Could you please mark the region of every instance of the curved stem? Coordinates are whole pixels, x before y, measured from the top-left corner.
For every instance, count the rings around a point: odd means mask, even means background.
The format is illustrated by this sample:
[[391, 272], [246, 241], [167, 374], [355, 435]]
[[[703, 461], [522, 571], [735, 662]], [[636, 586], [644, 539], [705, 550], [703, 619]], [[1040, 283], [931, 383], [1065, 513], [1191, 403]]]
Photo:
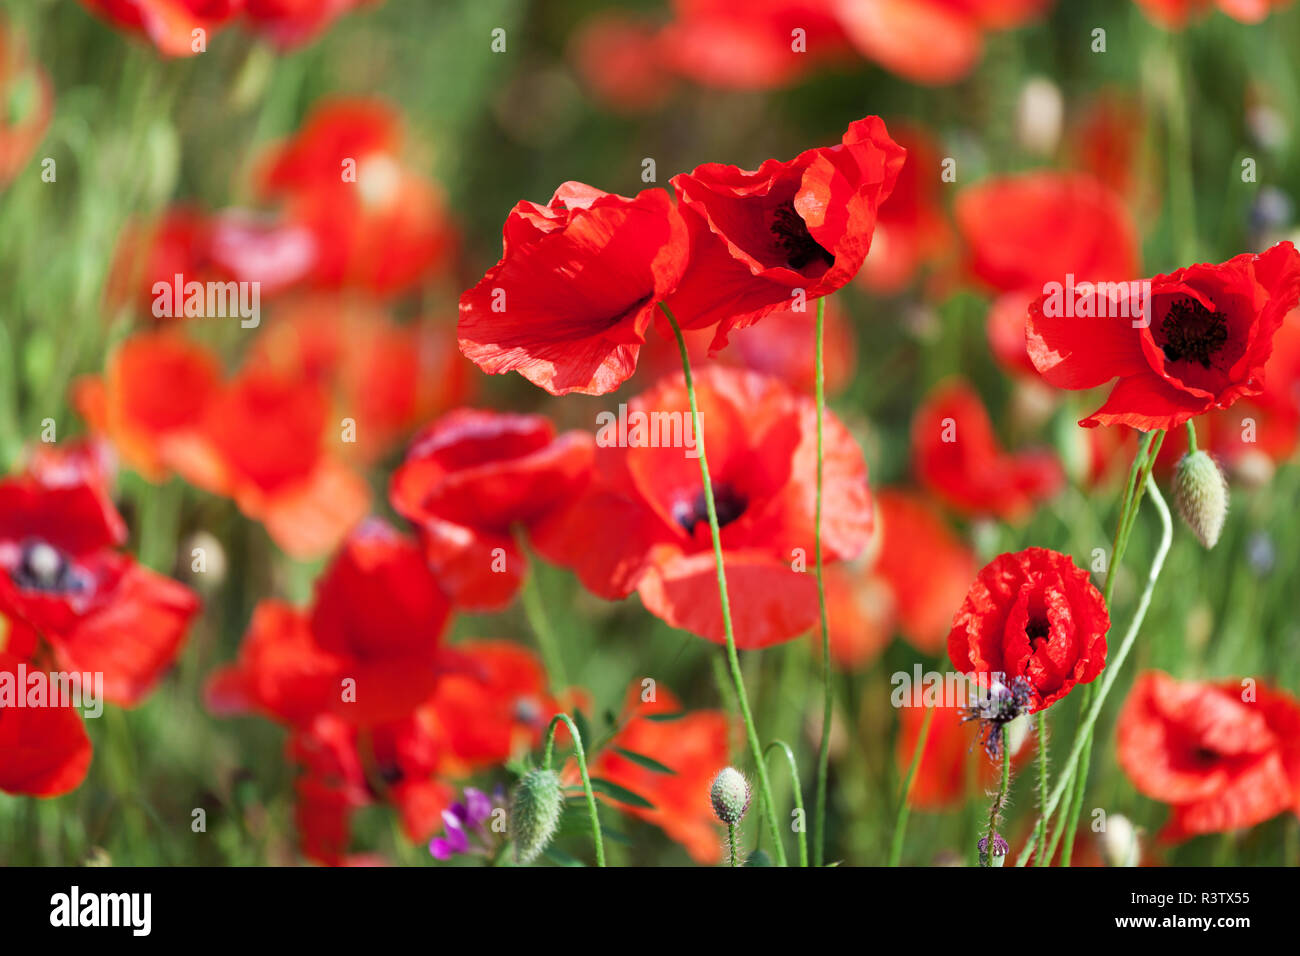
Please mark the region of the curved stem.
[[1186, 423], [1186, 427], [1188, 447], [1188, 453], [1195, 453], [1198, 449], [1196, 432], [1194, 426], [1193, 419], [1189, 419]]
[[926, 712], [907, 772], [902, 784], [900, 795], [900, 801], [893, 833], [888, 863], [891, 868], [899, 865], [910, 809], [909, 801], [912, 785], [927, 744], [935, 708], [927, 708]]
[[815, 503], [815, 559], [821, 630], [823, 683], [823, 716], [818, 756], [814, 819], [814, 864], [819, 867], [824, 864], [825, 842], [825, 820], [830, 737], [833, 711], [832, 683], [828, 616], [825, 592], [821, 530], [822, 521], [824, 464], [823, 431], [825, 401], [824, 390], [824, 297], [817, 300], [815, 344], [816, 453], [817, 461]]
[[[1169, 510], [1154, 480], [1148, 475], [1146, 481], [1146, 489], [1161, 521], [1161, 538], [1134, 616], [1115, 656], [1106, 666], [1098, 689], [1079, 729], [1061, 775], [1043, 810], [1045, 816], [1051, 816], [1072, 781], [1074, 772], [1104, 703], [1131, 649], [1149, 607], [1155, 584], [1162, 569], [1172, 541], [1172, 523]], [[1024, 865], [1037, 843], [1036, 835], [1029, 840], [1017, 860], [1017, 865]]]
[[[785, 754], [791, 775], [795, 800], [795, 809], [799, 811], [800, 816], [805, 816], [803, 795], [795, 757], [790, 747], [783, 740], [774, 740], [767, 745], [764, 751], [764, 758], [775, 748], [780, 748]], [[806, 834], [801, 828], [797, 833], [797, 842], [799, 853], [799, 865], [806, 868], [809, 864]]]
[[705, 443], [687, 348], [680, 327], [668, 306], [660, 301], [659, 307], [669, 322], [678, 344], [691, 411], [696, 445], [714, 554], [729, 669], [759, 782], [760, 793], [773, 844], [773, 849], [778, 865], [785, 866], [787, 862], [775, 814], [775, 807], [762, 750], [745, 689], [735, 641], [713, 488], [709, 472]]
[[568, 728], [573, 739], [576, 758], [582, 780], [591, 823], [597, 863], [598, 867], [605, 867], [603, 843], [596, 802], [589, 775], [581, 736], [575, 723], [566, 713], [559, 713], [553, 718], [548, 727], [546, 736], [543, 768], [550, 771], [552, 764], [555, 732], [559, 723], [563, 722]]

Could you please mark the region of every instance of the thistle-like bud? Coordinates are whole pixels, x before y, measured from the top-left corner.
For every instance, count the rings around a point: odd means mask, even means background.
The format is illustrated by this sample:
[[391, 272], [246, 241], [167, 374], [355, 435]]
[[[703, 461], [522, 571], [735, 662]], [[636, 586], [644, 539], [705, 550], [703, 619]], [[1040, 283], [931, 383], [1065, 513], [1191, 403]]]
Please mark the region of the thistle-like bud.
[[522, 776], [512, 790], [509, 814], [509, 832], [514, 845], [514, 855], [517, 863], [528, 863], [535, 859], [549, 844], [554, 836], [563, 810], [563, 794], [560, 779], [556, 773], [548, 769], [532, 769]]
[[1211, 549], [1217, 543], [1225, 522], [1228, 505], [1228, 485], [1225, 476], [1213, 458], [1202, 450], [1184, 454], [1177, 465], [1174, 481], [1175, 505], [1180, 515], [1206, 549]]
[[750, 805], [751, 793], [749, 783], [739, 771], [732, 767], [727, 767], [720, 771], [715, 778], [711, 787], [710, 798], [714, 812], [720, 821], [731, 826], [739, 825]]

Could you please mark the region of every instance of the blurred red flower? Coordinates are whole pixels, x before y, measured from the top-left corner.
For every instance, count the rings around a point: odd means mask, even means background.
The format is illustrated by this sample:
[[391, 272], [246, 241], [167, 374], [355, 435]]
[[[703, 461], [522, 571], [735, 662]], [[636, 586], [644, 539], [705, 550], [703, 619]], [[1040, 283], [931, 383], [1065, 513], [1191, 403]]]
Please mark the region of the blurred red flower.
[[1290, 4], [1292, 0], [1135, 0], [1143, 12], [1154, 22], [1170, 30], [1182, 29], [1194, 18], [1201, 17], [1214, 6], [1219, 11], [1243, 23], [1257, 23], [1266, 18], [1271, 12], [1282, 9]]
[[251, 26], [282, 49], [298, 46], [318, 36], [337, 18], [347, 12], [375, 3], [380, 0], [241, 0], [245, 5], [245, 14]]
[[201, 488], [233, 499], [245, 515], [261, 522], [278, 545], [295, 558], [328, 554], [368, 510], [370, 491], [362, 477], [343, 463], [332, 435], [335, 426], [328, 420], [329, 403], [323, 387], [262, 367], [248, 367], [226, 382], [206, 406], [197, 433], [174, 454], [174, 468], [187, 480]]
[[619, 113], [632, 114], [650, 110], [662, 105], [671, 93], [675, 79], [668, 69], [663, 42], [654, 23], [610, 9], [589, 18], [578, 27], [568, 45], [568, 55], [576, 71], [594, 95], [602, 104]]
[[454, 792], [451, 786], [433, 776], [441, 756], [441, 743], [429, 728], [422, 712], [368, 729], [360, 729], [333, 715], [320, 714], [309, 725], [294, 730], [287, 747], [290, 760], [297, 766], [295, 819], [304, 856], [327, 865], [347, 865], [358, 859], [348, 854], [351, 816], [355, 810], [379, 802], [396, 808], [404, 834], [413, 842], [424, 842], [441, 827], [441, 813], [451, 805]]
[[1300, 255], [1291, 243], [1283, 242], [1258, 255], [1242, 254], [1222, 264], [1198, 264], [1150, 280], [1150, 312], [1133, 320], [1111, 290], [1100, 286], [1081, 294], [1073, 310], [1059, 308], [1043, 294], [1030, 305], [1028, 352], [1037, 369], [1050, 384], [1069, 389], [1093, 388], [1119, 378], [1104, 405], [1079, 423], [1084, 426], [1123, 424], [1143, 430], [1171, 429], [1201, 413], [1231, 406], [1238, 398], [1258, 396], [1263, 389], [1264, 367], [1272, 351], [1274, 335], [1300, 297]]
[[[576, 504], [541, 521], [534, 536], [540, 553], [575, 570], [583, 585], [601, 597], [617, 601], [636, 589], [647, 609], [672, 625], [721, 643], [724, 635], [711, 540], [686, 390], [680, 376], [666, 379], [627, 405], [628, 435], [598, 434], [595, 477]], [[750, 372], [710, 366], [696, 376], [697, 395], [707, 442], [737, 646], [753, 649], [793, 638], [813, 626], [819, 615], [813, 560], [816, 435], [814, 403], [779, 381]], [[859, 445], [832, 413], [825, 421], [825, 503], [821, 537], [826, 561], [849, 559], [861, 552], [872, 530], [872, 512], [865, 465]], [[653, 436], [633, 430], [638, 415], [655, 424]], [[672, 421], [681, 427], [670, 438]]]
[[630, 199], [578, 183], [561, 184], [547, 206], [521, 200], [511, 211], [503, 228], [503, 257], [460, 301], [459, 339], [462, 352], [490, 375], [514, 370], [555, 396], [570, 393], [603, 394], [614, 390], [631, 375], [658, 305], [680, 280], [685, 260], [684, 226], [665, 190], [649, 188]]
[[[877, 493], [876, 535], [865, 570], [853, 564], [837, 565], [827, 569], [826, 582], [832, 658], [843, 668], [857, 668], [874, 659], [897, 631], [914, 647], [926, 654], [937, 654], [945, 645], [955, 611], [959, 608], [977, 568], [974, 552], [950, 529], [929, 500], [915, 492], [885, 488]], [[820, 643], [820, 627], [811, 637]]]
[[917, 411], [912, 428], [913, 470], [925, 488], [950, 507], [967, 516], [989, 515], [1013, 522], [1025, 518], [1037, 503], [1053, 496], [1064, 484], [1064, 471], [1053, 453], [1043, 450], [1004, 451], [997, 440], [989, 415], [976, 392], [964, 381], [953, 380], [935, 387]]
[[203, 51], [211, 34], [228, 23], [241, 12], [246, 0], [81, 0], [82, 5], [120, 29], [145, 36], [159, 51], [168, 56], [187, 57]]
[[53, 115], [54, 103], [53, 87], [48, 74], [41, 66], [30, 59], [22, 38], [10, 30], [4, 20], [0, 18], [0, 102], [6, 105], [0, 113], [0, 189], [7, 185], [26, 164], [44, 137]]
[[355, 529], [316, 584], [313, 606], [303, 611], [276, 600], [263, 601], [257, 606], [236, 663], [218, 671], [209, 681], [206, 693], [209, 708], [222, 715], [253, 710], [289, 724], [304, 726], [318, 714], [333, 714], [357, 726], [372, 726], [405, 716], [429, 698], [446, 663], [440, 642], [452, 608], [414, 542], [377, 519], [370, 519]]
[[730, 330], [748, 326], [776, 309], [794, 307], [836, 291], [856, 275], [868, 254], [880, 204], [890, 195], [904, 162], [905, 151], [890, 138], [883, 122], [875, 116], [851, 123], [838, 146], [809, 149], [790, 161], [767, 160], [754, 172], [711, 162], [671, 179], [690, 238], [689, 266], [668, 303], [683, 329], [717, 326], [712, 349], [724, 347]]
[[401, 117], [392, 107], [378, 99], [328, 98], [317, 103], [294, 137], [270, 151], [263, 161], [257, 184], [261, 197], [280, 202], [286, 221], [306, 227], [315, 238], [316, 258], [309, 279], [314, 286], [327, 289], [360, 288], [382, 297], [406, 291], [448, 265], [458, 241], [439, 188], [403, 165], [403, 131]]
[[674, 70], [704, 85], [733, 89], [767, 89], [784, 86], [822, 62], [843, 57], [850, 50], [831, 0], [749, 0], [744, 5], [726, 0], [673, 0], [674, 19], [659, 35], [661, 55]]
[[1021, 552], [1001, 554], [981, 570], [954, 619], [947, 643], [952, 664], [961, 673], [975, 672], [988, 681], [996, 674], [1005, 686], [1022, 677], [1031, 685], [1035, 713], [1067, 695], [1077, 683], [1090, 683], [1104, 668], [1110, 619], [1103, 598], [1086, 573], [1066, 555], [1034, 546]]
[[1050, 6], [1051, 0], [830, 0], [829, 5], [853, 45], [862, 55], [911, 82], [933, 85], [953, 83], [968, 75], [982, 56], [984, 32], [1015, 27], [1038, 17]]
[[[0, 668], [17, 686], [16, 667], [103, 675], [103, 696], [110, 702], [133, 707], [143, 699], [174, 660], [200, 604], [192, 592], [179, 583], [143, 567], [119, 550], [128, 534], [89, 458], [76, 453], [38, 458], [28, 472], [0, 481]], [[76, 711], [68, 707], [17, 707], [0, 707], [0, 789], [48, 797], [65, 792], [79, 785], [90, 762], [90, 746]]]
[[[628, 690], [624, 724], [594, 764], [591, 772], [648, 800], [654, 809], [620, 803], [612, 797], [601, 796], [617, 804], [622, 812], [660, 827], [673, 840], [681, 844], [698, 864], [716, 863], [722, 856], [722, 830], [705, 796], [716, 773], [728, 764], [732, 740], [738, 729], [737, 723], [722, 711], [706, 710], [686, 712], [677, 697], [661, 685], [656, 686], [653, 701], [643, 701], [640, 683]], [[670, 773], [654, 770], [625, 756], [625, 752], [651, 758], [674, 772]], [[651, 720], [651, 716], [679, 715], [667, 720]], [[577, 775], [571, 767], [567, 779], [577, 782]]]
[[109, 439], [126, 465], [153, 482], [161, 482], [169, 476], [178, 447], [193, 439], [208, 403], [219, 388], [222, 372], [216, 356], [205, 347], [171, 331], [134, 334], [110, 353], [103, 377], [87, 376], [74, 383], [72, 401], [94, 432]]
[[394, 508], [416, 526], [431, 565], [457, 604], [483, 610], [502, 607], [512, 599], [528, 569], [514, 538], [516, 525], [523, 530], [575, 499], [589, 480], [594, 455], [591, 435], [574, 431], [556, 437], [554, 426], [542, 416], [459, 409], [445, 415], [422, 431], [412, 442], [405, 459], [392, 476], [389, 495]]
[[355, 442], [345, 442], [339, 451], [368, 465], [385, 454], [420, 422], [465, 400], [471, 389], [468, 369], [449, 339], [446, 323], [423, 319], [401, 324], [392, 321], [383, 309], [363, 301], [341, 301], [336, 295], [320, 294], [293, 300], [278, 308], [273, 322], [260, 332], [247, 357], [247, 365], [272, 369], [276, 374], [317, 384], [327, 390], [339, 419], [350, 418], [355, 422]]
[[863, 286], [877, 294], [890, 295], [899, 292], [912, 280], [923, 265], [942, 256], [952, 244], [952, 230], [945, 217], [940, 198], [941, 182], [941, 155], [939, 145], [927, 131], [916, 125], [891, 123], [891, 132], [896, 142], [906, 150], [906, 158], [892, 192], [881, 203], [870, 253], [865, 260], [859, 278]]
[[968, 252], [968, 269], [973, 277], [1000, 295], [989, 313], [988, 332], [993, 354], [1009, 372], [1037, 375], [1026, 353], [1025, 326], [1029, 305], [1048, 282], [1066, 282], [1067, 273], [1077, 282], [1133, 279], [1140, 269], [1136, 226], [1120, 197], [1088, 174], [1045, 171], [990, 179], [961, 191], [953, 209], [958, 229]]
[[1255, 825], [1287, 810], [1300, 813], [1300, 703], [1289, 695], [1253, 681], [1180, 681], [1155, 670], [1139, 676], [1118, 719], [1117, 747], [1119, 763], [1140, 793], [1171, 805], [1173, 813], [1160, 836], [1174, 842], [1205, 833], [1225, 832]]

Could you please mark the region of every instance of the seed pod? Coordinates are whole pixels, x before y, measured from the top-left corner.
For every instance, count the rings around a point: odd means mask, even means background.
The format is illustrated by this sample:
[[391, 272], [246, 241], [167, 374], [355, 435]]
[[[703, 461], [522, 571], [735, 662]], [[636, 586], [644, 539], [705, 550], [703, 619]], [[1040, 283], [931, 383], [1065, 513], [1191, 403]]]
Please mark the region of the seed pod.
[[744, 776], [733, 767], [727, 767], [718, 773], [711, 787], [710, 798], [715, 813], [719, 820], [731, 826], [738, 825], [743, 818], [749, 806], [751, 795], [750, 787]]
[[1228, 505], [1228, 485], [1225, 476], [1213, 458], [1203, 451], [1198, 450], [1184, 455], [1177, 465], [1174, 481], [1175, 504], [1179, 514], [1205, 548], [1212, 549], [1219, 539], [1225, 522]]
[[528, 863], [535, 859], [550, 843], [554, 836], [563, 810], [563, 795], [561, 783], [557, 774], [550, 770], [534, 769], [520, 777], [512, 793], [509, 815], [509, 832], [514, 845], [514, 856], [517, 863]]

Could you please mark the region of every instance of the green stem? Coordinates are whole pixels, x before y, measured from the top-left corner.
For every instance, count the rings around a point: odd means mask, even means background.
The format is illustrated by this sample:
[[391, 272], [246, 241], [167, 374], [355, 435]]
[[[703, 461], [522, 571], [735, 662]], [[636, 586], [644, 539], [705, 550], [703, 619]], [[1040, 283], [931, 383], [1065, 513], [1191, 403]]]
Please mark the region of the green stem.
[[1005, 803], [1009, 788], [1010, 764], [1010, 752], [1007, 727], [1004, 723], [999, 729], [1002, 758], [1002, 770], [999, 790], [990, 807], [988, 823], [985, 836], [985, 851], [981, 857], [981, 867], [992, 867], [997, 829], [998, 819]]
[[824, 582], [823, 556], [821, 535], [824, 467], [823, 428], [825, 403], [824, 386], [824, 297], [817, 300], [815, 344], [815, 392], [817, 433], [816, 440], [817, 467], [815, 501], [815, 559], [821, 630], [823, 682], [823, 716], [818, 754], [814, 825], [814, 864], [819, 867], [823, 865], [825, 852], [825, 821], [830, 738], [833, 713], [833, 704], [828, 616]]
[[1188, 450], [1188, 454], [1195, 453], [1198, 449], [1197, 438], [1193, 420], [1189, 419], [1186, 423]]
[[563, 722], [568, 728], [573, 739], [575, 754], [582, 780], [591, 823], [597, 863], [598, 868], [606, 866], [603, 843], [596, 802], [589, 775], [581, 736], [573, 720], [565, 713], [559, 713], [552, 719], [547, 729], [543, 768], [550, 771], [552, 764], [555, 732], [559, 723]]
[[558, 693], [569, 687], [558, 642], [554, 635], [537, 582], [537, 563], [535, 555], [530, 554], [524, 534], [521, 529], [516, 535], [520, 550], [528, 564], [521, 590], [521, 599], [527, 621], [536, 638], [551, 690]]
[[[1152, 433], [1144, 433], [1130, 473], [1132, 492], [1127, 496], [1119, 518], [1113, 556], [1107, 574], [1103, 595], [1109, 614], [1111, 593], [1116, 574], [1126, 552], [1140, 506], [1143, 491], [1152, 472], [1165, 436], [1163, 429]], [[1069, 867], [1079, 818], [1083, 805], [1093, 739], [1090, 729], [1086, 735], [1083, 752], [1076, 776], [1074, 797], [1063, 810], [1063, 834], [1059, 829], [1056, 837], [1065, 839], [1062, 849], [1062, 866]], [[1091, 704], [1091, 687], [1083, 698], [1082, 711]]]
[[685, 383], [692, 415], [694, 432], [714, 554], [729, 669], [759, 782], [760, 793], [773, 844], [773, 850], [779, 867], [788, 865], [776, 818], [769, 777], [744, 685], [734, 636], [718, 521], [704, 438], [687, 347], [679, 325], [668, 306], [660, 301], [659, 306], [671, 326], [679, 348]]
[[[791, 776], [795, 801], [795, 808], [802, 819], [805, 815], [803, 794], [795, 758], [790, 747], [783, 740], [775, 740], [770, 742], [764, 752], [765, 758], [775, 748], [779, 748], [785, 753]], [[799, 865], [806, 868], [809, 864], [807, 842], [805, 828], [801, 827], [797, 832], [797, 841], [799, 853]]]
[[[1162, 528], [1161, 538], [1134, 616], [1114, 658], [1107, 663], [1098, 689], [1075, 737], [1069, 757], [1043, 811], [1045, 816], [1050, 817], [1057, 807], [1064, 793], [1072, 782], [1074, 773], [1106, 698], [1131, 650], [1149, 607], [1155, 584], [1161, 572], [1172, 541], [1172, 523], [1169, 510], [1154, 480], [1148, 475], [1146, 481], [1146, 489], [1159, 516]], [[1037, 844], [1036, 835], [1030, 839], [1017, 860], [1017, 865], [1023, 866]]]
[[[1039, 790], [1040, 812], [1038, 827], [1038, 841], [1040, 846], [1046, 846], [1046, 832], [1047, 824], [1046, 817], [1042, 815], [1041, 810], [1045, 807], [1048, 794], [1047, 745], [1047, 736], [1045, 718], [1045, 711], [1040, 710], [1037, 715]], [[1040, 853], [1037, 863], [1040, 866], [1046, 866], [1049, 860]]]
[[737, 841], [735, 824], [727, 823], [728, 837], [729, 861], [730, 867], [734, 868], [738, 866], [736, 845]]
[[900, 794], [900, 801], [893, 833], [888, 863], [891, 868], [899, 865], [910, 809], [909, 801], [912, 785], [927, 744], [935, 708], [927, 708], [926, 712], [907, 772], [903, 781]]

